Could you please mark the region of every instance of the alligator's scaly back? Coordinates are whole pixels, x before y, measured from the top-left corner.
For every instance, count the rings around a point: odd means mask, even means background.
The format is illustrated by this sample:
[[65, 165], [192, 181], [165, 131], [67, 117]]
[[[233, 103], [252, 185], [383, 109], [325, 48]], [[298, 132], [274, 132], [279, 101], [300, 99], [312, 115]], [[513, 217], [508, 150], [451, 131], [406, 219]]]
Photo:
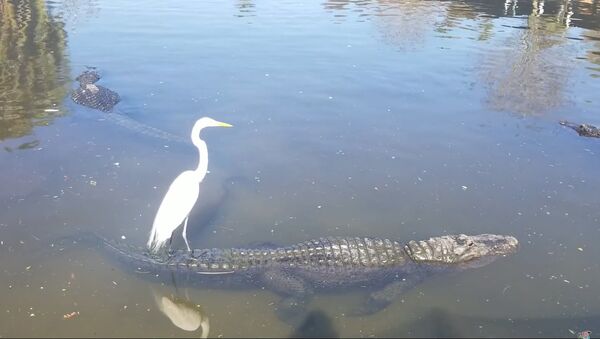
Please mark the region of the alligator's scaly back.
[[270, 248], [229, 248], [195, 249], [190, 252], [183, 250], [173, 251], [162, 256], [152, 256], [146, 250], [112, 242], [102, 238], [103, 246], [111, 252], [130, 261], [153, 266], [164, 266], [174, 270], [182, 270], [208, 274], [271, 268], [275, 266], [295, 268], [301, 267], [364, 268], [379, 268], [405, 265], [407, 258], [402, 245], [396, 241], [392, 241], [388, 239], [347, 237], [328, 237], [308, 241], [286, 247]]
[[190, 145], [190, 141], [186, 139], [136, 121], [125, 114], [115, 111], [115, 106], [119, 103], [121, 99], [118, 93], [107, 88], [96, 84], [101, 78], [100, 74], [92, 67], [87, 67], [89, 68], [76, 78], [80, 85], [71, 94], [72, 100], [77, 104], [102, 111], [106, 113], [103, 118], [120, 126], [143, 135], [167, 141], [172, 142]]
[[110, 112], [113, 108], [120, 100], [119, 94], [105, 87], [94, 84], [101, 79], [100, 74], [93, 67], [88, 69], [78, 76], [76, 79], [79, 83], [79, 87], [72, 92], [71, 97], [74, 102], [88, 107], [106, 112]]
[[506, 256], [516, 251], [519, 242], [513, 237], [487, 234], [473, 236], [461, 235], [442, 236], [423, 241], [411, 241], [404, 245], [392, 240], [375, 238], [334, 237], [322, 238], [284, 247], [264, 248], [197, 249], [192, 251], [174, 251], [161, 256], [152, 256], [144, 249], [139, 249], [102, 239], [103, 247], [121, 259], [134, 264], [137, 269], [150, 272], [167, 271], [175, 273], [194, 274], [193, 280], [202, 286], [223, 288], [250, 287], [266, 288], [285, 297], [277, 308], [284, 315], [298, 312], [303, 302], [316, 289], [338, 289], [344, 287], [371, 287], [380, 289], [370, 294], [361, 308], [354, 314], [366, 314], [375, 312], [391, 303], [394, 299], [432, 274], [482, 266], [501, 256]]
[[293, 269], [312, 269], [321, 267], [345, 269], [370, 268], [380, 269], [401, 266], [411, 263], [425, 265], [442, 265], [459, 268], [476, 267], [489, 259], [508, 255], [516, 251], [518, 243], [516, 238], [509, 236], [486, 234], [471, 236], [461, 234], [438, 237], [422, 241], [411, 241], [404, 245], [388, 239], [349, 237], [331, 237], [316, 239], [285, 247], [271, 248], [258, 248], [196, 249], [189, 252], [184, 250], [174, 251], [161, 256], [152, 256], [147, 251], [124, 245], [118, 245], [110, 241], [103, 239], [106, 248], [116, 254], [132, 261], [154, 266], [163, 266], [175, 270], [193, 271], [199, 273], [220, 273], [281, 267]]
[[188, 146], [191, 146], [191, 142], [187, 139], [162, 130], [142, 123], [135, 120], [124, 114], [118, 113], [111, 113], [103, 116], [102, 118], [124, 128], [137, 133], [143, 135], [153, 138], [176, 143]]
[[120, 100], [119, 94], [105, 87], [90, 83], [87, 84], [81, 83], [79, 87], [72, 92], [71, 98], [75, 103], [105, 112], [110, 112], [113, 108]]

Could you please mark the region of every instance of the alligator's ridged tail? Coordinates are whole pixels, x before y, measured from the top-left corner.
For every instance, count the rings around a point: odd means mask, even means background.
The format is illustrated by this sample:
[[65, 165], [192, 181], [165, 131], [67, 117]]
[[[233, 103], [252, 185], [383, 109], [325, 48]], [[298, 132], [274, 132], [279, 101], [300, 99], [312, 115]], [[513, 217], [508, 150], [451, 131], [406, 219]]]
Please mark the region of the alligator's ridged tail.
[[94, 84], [101, 79], [100, 74], [96, 71], [95, 67], [86, 67], [88, 68], [75, 79], [79, 82], [79, 87], [75, 89], [71, 92], [71, 97], [74, 102], [80, 105], [106, 112], [103, 117], [106, 120], [140, 134], [167, 141], [191, 145], [190, 139], [183, 138], [139, 122], [132, 119], [125, 114], [113, 113], [108, 112], [114, 112], [113, 108], [121, 101], [119, 94], [105, 87]]
[[150, 268], [156, 268], [160, 267], [167, 268], [164, 259], [168, 257], [166, 253], [164, 258], [158, 256], [151, 256], [145, 249], [120, 242], [113, 241], [96, 234], [92, 234], [96, 242], [100, 249], [104, 252], [106, 252], [116, 260], [124, 264], [129, 265], [134, 264], [137, 270], [144, 270]]
[[107, 113], [102, 118], [113, 123], [130, 130], [140, 134], [159, 139], [180, 144], [191, 145], [191, 141], [189, 139], [174, 135], [170, 133], [148, 125], [144, 124], [133, 119], [123, 114], [117, 113]]

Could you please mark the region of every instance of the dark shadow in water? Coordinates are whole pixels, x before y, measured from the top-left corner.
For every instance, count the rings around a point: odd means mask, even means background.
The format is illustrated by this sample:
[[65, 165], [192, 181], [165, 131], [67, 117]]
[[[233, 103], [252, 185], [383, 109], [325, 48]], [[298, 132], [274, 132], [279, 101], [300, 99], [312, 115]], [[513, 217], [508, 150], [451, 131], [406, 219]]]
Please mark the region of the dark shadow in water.
[[[413, 337], [505, 337], [509, 336], [522, 337], [575, 337], [572, 332], [578, 332], [589, 329], [593, 332], [600, 327], [600, 316], [553, 318], [512, 318], [500, 319], [472, 316], [458, 315], [436, 307], [416, 321], [403, 328], [396, 328], [390, 329], [389, 334], [397, 335], [401, 333]], [[386, 336], [384, 332], [377, 335]]]
[[303, 322], [290, 334], [290, 338], [339, 338], [339, 334], [334, 328], [330, 317], [321, 310], [316, 310], [309, 312]]
[[16, 1], [0, 0], [0, 140], [18, 138], [32, 133], [33, 127], [51, 124], [54, 118], [63, 114], [59, 106], [68, 91], [69, 75], [65, 53], [67, 42], [64, 24], [50, 15], [43, 0]]

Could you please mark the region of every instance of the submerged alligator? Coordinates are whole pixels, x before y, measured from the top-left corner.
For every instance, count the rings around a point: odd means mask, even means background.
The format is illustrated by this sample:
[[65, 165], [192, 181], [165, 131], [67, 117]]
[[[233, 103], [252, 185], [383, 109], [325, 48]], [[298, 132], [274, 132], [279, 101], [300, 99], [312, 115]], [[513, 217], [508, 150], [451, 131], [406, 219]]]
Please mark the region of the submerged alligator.
[[73, 91], [71, 96], [73, 101], [81, 105], [106, 112], [110, 112], [113, 108], [120, 100], [119, 94], [107, 88], [94, 84], [101, 78], [97, 71], [93, 68], [89, 68], [77, 77], [76, 80], [79, 81], [79, 87]]
[[277, 311], [285, 318], [295, 315], [305, 300], [317, 290], [334, 290], [353, 287], [358, 288], [370, 287], [376, 289], [369, 296], [363, 306], [354, 314], [366, 314], [373, 313], [387, 306], [399, 295], [434, 274], [457, 271], [484, 266], [498, 258], [514, 253], [518, 247], [518, 240], [511, 236], [485, 234], [469, 236], [461, 234], [436, 237], [421, 241], [410, 241], [405, 244], [388, 239], [344, 237], [331, 237], [308, 241], [286, 247], [266, 246], [257, 248], [203, 249], [172, 251], [162, 256], [154, 256], [143, 250], [101, 239], [102, 245], [118, 257], [135, 266], [139, 272], [169, 272], [175, 274], [193, 275], [194, 282], [207, 287], [229, 288], [236, 287], [240, 288], [255, 287], [268, 289], [284, 297]]
[[559, 123], [564, 126], [571, 128], [577, 132], [580, 136], [593, 137], [600, 138], [600, 128], [597, 127], [589, 124], [578, 124], [574, 123], [564, 120], [563, 120], [559, 122]]
[[119, 94], [107, 88], [96, 84], [101, 78], [100, 74], [96, 71], [95, 67], [87, 67], [75, 80], [79, 82], [79, 86], [71, 94], [72, 100], [77, 104], [102, 111], [106, 113], [112, 112], [112, 114], [107, 114], [103, 116], [104, 119], [135, 132], [141, 134], [155, 138], [187, 145], [190, 145], [189, 139], [183, 138], [139, 122], [132, 119], [126, 115], [114, 112], [114, 108], [121, 100]]

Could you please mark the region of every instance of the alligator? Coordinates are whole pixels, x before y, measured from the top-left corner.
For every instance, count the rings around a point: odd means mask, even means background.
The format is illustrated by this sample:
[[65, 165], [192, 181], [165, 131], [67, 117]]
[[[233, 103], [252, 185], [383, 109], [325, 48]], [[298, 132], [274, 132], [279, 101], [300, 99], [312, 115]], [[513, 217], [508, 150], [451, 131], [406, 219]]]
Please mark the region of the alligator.
[[95, 84], [101, 77], [95, 69], [90, 67], [76, 78], [79, 83], [79, 87], [72, 92], [71, 97], [74, 102], [81, 105], [106, 112], [110, 112], [113, 108], [120, 100], [119, 94], [107, 88]]
[[429, 277], [438, 273], [459, 271], [484, 266], [498, 258], [514, 253], [518, 247], [518, 240], [511, 236], [489, 234], [471, 235], [458, 234], [434, 237], [427, 240], [402, 243], [388, 239], [361, 237], [327, 237], [287, 246], [264, 245], [252, 248], [173, 250], [159, 254], [151, 254], [145, 250], [101, 238], [101, 244], [112, 253], [129, 264], [134, 264], [138, 272], [182, 274], [199, 286], [221, 288], [245, 288], [251, 286], [270, 290], [284, 297], [277, 308], [279, 315], [286, 319], [298, 314], [309, 297], [319, 290], [339, 290], [343, 288], [362, 288], [369, 287], [373, 289], [361, 307], [353, 313], [359, 315], [375, 313], [390, 304], [395, 298]]
[[191, 145], [189, 139], [180, 137], [151, 126], [146, 125], [135, 120], [126, 115], [119, 112], [115, 112], [114, 108], [120, 101], [120, 94], [107, 88], [96, 84], [102, 77], [98, 72], [95, 67], [87, 67], [75, 80], [79, 82], [79, 86], [71, 93], [72, 100], [77, 104], [102, 111], [106, 113], [114, 113], [104, 115], [103, 119], [107, 120], [137, 133], [155, 138], [186, 145]]
[[600, 138], [600, 128], [589, 124], [578, 124], [574, 123], [564, 120], [563, 120], [559, 122], [559, 123], [564, 126], [571, 128], [577, 132], [580, 136]]

